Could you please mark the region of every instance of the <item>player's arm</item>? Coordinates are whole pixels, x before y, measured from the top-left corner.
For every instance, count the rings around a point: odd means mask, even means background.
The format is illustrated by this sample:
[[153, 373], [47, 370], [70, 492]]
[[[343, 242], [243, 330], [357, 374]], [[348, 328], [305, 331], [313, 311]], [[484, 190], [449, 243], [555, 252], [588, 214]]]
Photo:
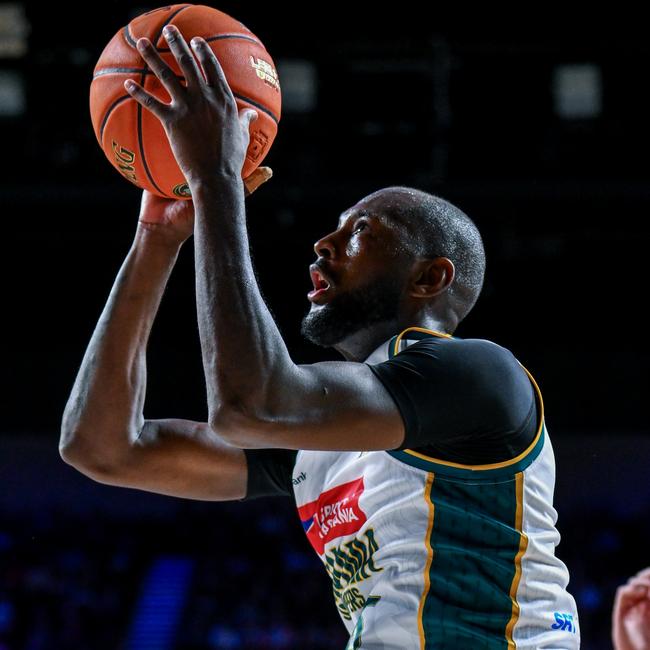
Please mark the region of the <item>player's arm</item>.
[[190, 187], [196, 211], [195, 246], [198, 320], [208, 398], [210, 426], [235, 445], [245, 447], [284, 447], [290, 449], [386, 449], [398, 446], [404, 435], [401, 417], [390, 396], [366, 365], [347, 362], [301, 366], [294, 364], [259, 290], [251, 262], [245, 221], [244, 192], [241, 173], [249, 139], [249, 124], [256, 114], [248, 109], [240, 113], [216, 56], [201, 38], [192, 42], [202, 72], [179, 31], [171, 24], [162, 32], [186, 79], [187, 87], [178, 83], [165, 62], [145, 38], [137, 42], [143, 58], [170, 94], [171, 104], [159, 101], [134, 82], [125, 82], [127, 91], [162, 123], [178, 163]]
[[205, 423], [182, 420], [145, 420], [143, 414], [146, 386], [146, 345], [159, 304], [182, 243], [192, 232], [192, 208], [191, 203], [166, 201], [145, 193], [143, 197], [141, 220], [132, 246], [117, 277], [105, 307], [90, 341], [64, 412], [61, 431], [60, 452], [64, 460], [88, 476], [103, 483], [192, 498], [221, 500], [242, 498], [246, 494], [247, 466], [244, 453], [225, 442]]

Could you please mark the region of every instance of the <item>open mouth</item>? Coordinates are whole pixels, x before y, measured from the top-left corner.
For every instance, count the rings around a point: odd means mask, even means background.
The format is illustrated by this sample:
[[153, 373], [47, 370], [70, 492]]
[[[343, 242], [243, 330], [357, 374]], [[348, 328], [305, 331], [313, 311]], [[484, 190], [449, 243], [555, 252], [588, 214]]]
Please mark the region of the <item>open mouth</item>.
[[307, 297], [311, 301], [323, 295], [330, 287], [330, 282], [317, 268], [311, 267], [310, 269], [310, 273], [314, 289], [308, 293]]

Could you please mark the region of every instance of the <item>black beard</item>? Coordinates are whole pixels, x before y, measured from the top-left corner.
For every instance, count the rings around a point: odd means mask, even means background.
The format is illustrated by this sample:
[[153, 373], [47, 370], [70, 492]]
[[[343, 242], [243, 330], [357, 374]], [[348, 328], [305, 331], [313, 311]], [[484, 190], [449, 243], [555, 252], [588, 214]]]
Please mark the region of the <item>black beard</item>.
[[318, 310], [307, 313], [302, 321], [301, 334], [311, 342], [322, 347], [332, 347], [352, 335], [377, 323], [397, 319], [402, 289], [403, 279], [393, 276], [381, 278], [366, 286], [337, 296]]

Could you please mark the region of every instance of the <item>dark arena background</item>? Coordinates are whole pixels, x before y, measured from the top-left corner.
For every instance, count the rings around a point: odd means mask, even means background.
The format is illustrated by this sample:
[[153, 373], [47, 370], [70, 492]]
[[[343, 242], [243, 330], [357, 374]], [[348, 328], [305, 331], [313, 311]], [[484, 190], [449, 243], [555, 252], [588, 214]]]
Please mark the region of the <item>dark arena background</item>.
[[[584, 649], [610, 649], [610, 618], [615, 588], [650, 563], [649, 437], [647, 427], [649, 347], [642, 315], [648, 295], [650, 95], [647, 91], [650, 43], [640, 31], [580, 28], [561, 30], [536, 29], [531, 17], [515, 31], [464, 20], [436, 20], [360, 3], [289, 6], [227, 2], [214, 6], [238, 18], [262, 39], [277, 64], [283, 92], [283, 113], [276, 141], [266, 161], [275, 176], [247, 202], [252, 254], [263, 293], [297, 362], [339, 358], [300, 339], [300, 322], [308, 307], [313, 242], [336, 227], [339, 214], [367, 194], [386, 185], [412, 185], [449, 199], [473, 218], [484, 236], [488, 261], [485, 287], [476, 307], [456, 335], [490, 339], [512, 350], [540, 383], [557, 461], [556, 505], [562, 539], [557, 551], [572, 575], [569, 587], [578, 603]], [[305, 538], [291, 500], [278, 498], [225, 504], [171, 498], [96, 484], [64, 463], [57, 452], [61, 415], [88, 340], [134, 234], [141, 192], [113, 171], [94, 138], [88, 108], [88, 89], [95, 61], [112, 35], [133, 17], [158, 5], [0, 3], [0, 105], [3, 323], [0, 452], [0, 650], [342, 649], [348, 639], [332, 600], [328, 577]], [[192, 245], [184, 247], [161, 306], [150, 343], [146, 417], [206, 418], [206, 402], [196, 320]]]

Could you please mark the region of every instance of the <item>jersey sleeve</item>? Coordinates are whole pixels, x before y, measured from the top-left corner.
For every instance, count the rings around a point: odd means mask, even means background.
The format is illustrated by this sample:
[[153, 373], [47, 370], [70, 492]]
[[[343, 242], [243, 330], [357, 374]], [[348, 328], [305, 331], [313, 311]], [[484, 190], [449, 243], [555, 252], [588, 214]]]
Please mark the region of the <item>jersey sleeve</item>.
[[297, 454], [297, 450], [271, 449], [244, 449], [248, 470], [247, 491], [246, 495], [241, 501], [266, 496], [290, 496], [293, 490], [292, 485], [292, 474]]
[[405, 438], [399, 449], [412, 449], [443, 460], [467, 464], [483, 464], [499, 462], [513, 458], [527, 448], [534, 438], [538, 427], [537, 401], [534, 388], [526, 372], [510, 351], [492, 342], [479, 339], [454, 339], [432, 338], [414, 343], [388, 361], [369, 366], [389, 392], [401, 413], [405, 428]]

